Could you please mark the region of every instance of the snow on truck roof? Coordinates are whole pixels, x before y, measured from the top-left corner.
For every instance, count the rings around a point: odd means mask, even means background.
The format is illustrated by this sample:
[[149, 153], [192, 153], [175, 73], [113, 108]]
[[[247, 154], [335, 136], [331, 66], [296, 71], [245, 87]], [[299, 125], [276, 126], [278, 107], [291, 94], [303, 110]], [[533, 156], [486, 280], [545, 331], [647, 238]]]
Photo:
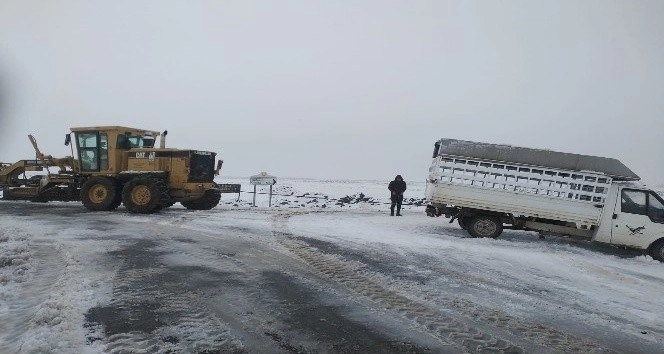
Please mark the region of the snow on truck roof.
[[591, 171], [603, 173], [611, 177], [615, 180], [632, 181], [640, 180], [639, 176], [632, 171], [617, 159], [552, 151], [548, 150], [536, 149], [506, 145], [493, 144], [444, 138], [437, 142], [437, 156], [448, 155], [484, 160], [515, 163], [519, 164], [549, 167], [559, 169], [579, 171]]

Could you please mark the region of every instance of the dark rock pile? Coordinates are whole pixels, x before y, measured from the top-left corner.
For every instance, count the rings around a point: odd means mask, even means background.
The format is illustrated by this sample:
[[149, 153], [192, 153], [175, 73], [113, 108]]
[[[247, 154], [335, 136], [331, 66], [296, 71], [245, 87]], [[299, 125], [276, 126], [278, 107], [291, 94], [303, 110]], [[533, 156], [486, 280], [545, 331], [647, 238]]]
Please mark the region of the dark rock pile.
[[347, 204], [353, 204], [366, 203], [372, 205], [381, 204], [380, 202], [375, 200], [375, 199], [370, 197], [366, 197], [365, 194], [360, 192], [351, 196], [347, 196], [337, 199], [335, 205], [342, 206], [342, 207]]

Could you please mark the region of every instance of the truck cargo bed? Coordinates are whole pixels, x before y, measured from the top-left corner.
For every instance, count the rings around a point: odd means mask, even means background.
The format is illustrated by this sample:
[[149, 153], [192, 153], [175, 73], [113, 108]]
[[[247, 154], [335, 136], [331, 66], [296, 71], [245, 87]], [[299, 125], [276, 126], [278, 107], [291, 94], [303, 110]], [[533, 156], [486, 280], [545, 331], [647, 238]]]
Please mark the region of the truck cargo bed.
[[602, 209], [588, 203], [579, 203], [578, 201], [523, 194], [517, 192], [497, 189], [483, 189], [448, 183], [440, 183], [432, 187], [436, 189], [432, 194], [430, 201], [435, 204], [444, 204], [491, 211], [518, 216], [555, 220], [574, 223], [585, 228], [599, 223]]
[[574, 223], [579, 228], [588, 228], [599, 223], [608, 190], [612, 180], [609, 176], [592, 172], [579, 172], [535, 166], [520, 165], [449, 156], [438, 156], [433, 162], [429, 172], [429, 179], [427, 185], [427, 198], [434, 205], [450, 205], [509, 214], [518, 217], [528, 217]]

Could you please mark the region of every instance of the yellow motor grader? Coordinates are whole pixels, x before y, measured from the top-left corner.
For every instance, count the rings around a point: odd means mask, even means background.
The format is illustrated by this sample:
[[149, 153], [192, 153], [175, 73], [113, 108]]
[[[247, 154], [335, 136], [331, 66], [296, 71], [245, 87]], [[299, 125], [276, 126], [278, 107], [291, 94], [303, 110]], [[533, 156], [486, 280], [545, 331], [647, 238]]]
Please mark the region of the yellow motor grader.
[[[0, 163], [0, 186], [5, 200], [29, 200], [37, 202], [56, 201], [80, 201], [90, 211], [105, 211], [114, 210], [122, 203], [129, 212], [146, 214], [155, 212], [179, 202], [186, 208], [196, 210], [207, 210], [216, 207], [220, 201], [221, 191], [213, 180], [220, 171], [222, 160], [215, 166], [216, 152], [165, 148], [165, 138], [168, 133], [119, 126], [74, 127], [65, 138], [65, 144], [71, 146], [72, 156], [64, 158], [55, 158], [41, 153], [33, 136], [29, 136], [37, 155], [35, 160], [21, 160], [12, 164]], [[26, 171], [45, 170], [46, 174], [27, 176]], [[49, 168], [58, 167], [58, 173], [51, 174]], [[160, 137], [160, 148], [153, 146]]]

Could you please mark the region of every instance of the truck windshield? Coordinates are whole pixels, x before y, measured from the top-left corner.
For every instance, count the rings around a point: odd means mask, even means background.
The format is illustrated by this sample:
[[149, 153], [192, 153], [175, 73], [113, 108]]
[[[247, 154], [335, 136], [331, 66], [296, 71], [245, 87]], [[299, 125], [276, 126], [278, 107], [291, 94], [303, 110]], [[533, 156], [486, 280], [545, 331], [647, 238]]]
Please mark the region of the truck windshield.
[[652, 221], [660, 223], [664, 223], [664, 202], [661, 197], [657, 194], [651, 191], [649, 196], [648, 205], [648, 215]]

